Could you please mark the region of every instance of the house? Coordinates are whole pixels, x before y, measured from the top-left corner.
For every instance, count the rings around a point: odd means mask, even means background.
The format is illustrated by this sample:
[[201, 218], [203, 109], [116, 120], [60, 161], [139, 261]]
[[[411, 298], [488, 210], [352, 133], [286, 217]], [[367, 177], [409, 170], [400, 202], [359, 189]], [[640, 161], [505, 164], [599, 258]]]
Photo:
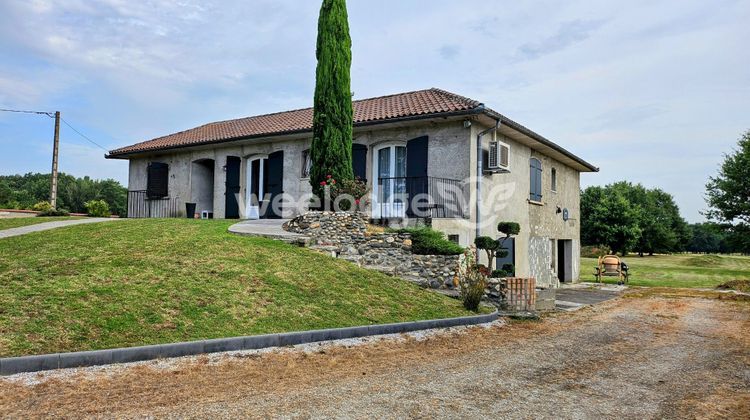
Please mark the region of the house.
[[[537, 284], [551, 286], [578, 279], [580, 247], [580, 173], [597, 172], [598, 168], [542, 136], [471, 99], [436, 88], [354, 101], [353, 169], [356, 175], [367, 182], [371, 192], [368, 210], [373, 220], [429, 220], [430, 225], [461, 245], [468, 246], [478, 234], [498, 237], [497, 222], [505, 221], [519, 222], [522, 232], [504, 243], [511, 252], [498, 264], [514, 263], [516, 275], [536, 277]], [[312, 108], [211, 123], [111, 151], [107, 158], [129, 160], [129, 217], [177, 217], [185, 214], [185, 203], [196, 203], [196, 213], [221, 218], [288, 218], [305, 211], [311, 192], [309, 181]], [[419, 197], [421, 206], [408, 205]]]

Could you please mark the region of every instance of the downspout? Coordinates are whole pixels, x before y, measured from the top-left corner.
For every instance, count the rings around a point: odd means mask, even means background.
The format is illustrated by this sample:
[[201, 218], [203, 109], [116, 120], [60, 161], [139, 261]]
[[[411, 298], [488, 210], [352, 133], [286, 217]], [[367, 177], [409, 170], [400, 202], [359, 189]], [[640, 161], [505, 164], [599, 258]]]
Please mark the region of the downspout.
[[[481, 189], [483, 173], [483, 155], [482, 138], [487, 134], [498, 129], [501, 123], [500, 119], [496, 119], [495, 126], [487, 129], [481, 132], [477, 135], [476, 146], [477, 159], [476, 172], [476, 178], [475, 223], [475, 236], [480, 237], [481, 209]], [[477, 259], [479, 258], [479, 254], [477, 254]]]

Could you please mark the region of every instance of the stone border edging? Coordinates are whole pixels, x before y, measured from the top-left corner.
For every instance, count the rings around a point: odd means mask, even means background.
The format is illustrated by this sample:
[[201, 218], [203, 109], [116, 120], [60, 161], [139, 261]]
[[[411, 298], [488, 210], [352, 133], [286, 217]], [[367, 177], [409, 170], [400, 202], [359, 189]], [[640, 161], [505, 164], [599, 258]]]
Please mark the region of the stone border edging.
[[274, 347], [279, 347], [316, 342], [387, 334], [402, 333], [427, 329], [474, 325], [491, 322], [498, 319], [498, 311], [488, 314], [430, 320], [306, 331], [225, 338], [111, 349], [14, 357], [0, 358], [0, 376], [29, 372], [133, 362], [227, 351], [252, 350]]

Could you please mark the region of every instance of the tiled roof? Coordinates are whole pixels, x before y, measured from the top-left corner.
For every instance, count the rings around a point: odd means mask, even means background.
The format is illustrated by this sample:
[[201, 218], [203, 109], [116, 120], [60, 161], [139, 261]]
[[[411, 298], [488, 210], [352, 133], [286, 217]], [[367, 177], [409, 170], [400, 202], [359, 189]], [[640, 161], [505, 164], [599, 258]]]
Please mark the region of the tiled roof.
[[[113, 150], [109, 154], [110, 158], [128, 154], [219, 142], [236, 139], [308, 131], [312, 130], [312, 108], [296, 110], [210, 123], [194, 128]], [[353, 101], [354, 114], [353, 119], [355, 125], [388, 121], [400, 118], [437, 115], [471, 110], [480, 106], [480, 102], [436, 88]]]

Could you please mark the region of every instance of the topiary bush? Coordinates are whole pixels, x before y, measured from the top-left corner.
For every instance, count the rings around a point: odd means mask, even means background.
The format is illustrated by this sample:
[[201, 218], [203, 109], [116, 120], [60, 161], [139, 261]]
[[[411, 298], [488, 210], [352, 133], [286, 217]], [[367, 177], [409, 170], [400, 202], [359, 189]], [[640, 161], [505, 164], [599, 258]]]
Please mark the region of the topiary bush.
[[518, 235], [520, 232], [520, 227], [519, 223], [513, 222], [500, 222], [497, 227], [498, 231], [505, 234], [508, 238], [513, 235]]
[[464, 248], [457, 244], [446, 239], [443, 233], [432, 229], [428, 227], [421, 227], [419, 228], [407, 228], [396, 230], [400, 233], [407, 233], [411, 235], [412, 243], [412, 253], [420, 255], [459, 255], [464, 252]]
[[477, 249], [482, 250], [487, 254], [488, 260], [488, 268], [490, 272], [492, 272], [494, 261], [496, 254], [500, 247], [500, 243], [499, 241], [487, 236], [480, 236], [476, 238], [474, 242]]
[[111, 214], [108, 203], [103, 200], [91, 200], [84, 204], [87, 210], [88, 215], [94, 217], [109, 217]]

